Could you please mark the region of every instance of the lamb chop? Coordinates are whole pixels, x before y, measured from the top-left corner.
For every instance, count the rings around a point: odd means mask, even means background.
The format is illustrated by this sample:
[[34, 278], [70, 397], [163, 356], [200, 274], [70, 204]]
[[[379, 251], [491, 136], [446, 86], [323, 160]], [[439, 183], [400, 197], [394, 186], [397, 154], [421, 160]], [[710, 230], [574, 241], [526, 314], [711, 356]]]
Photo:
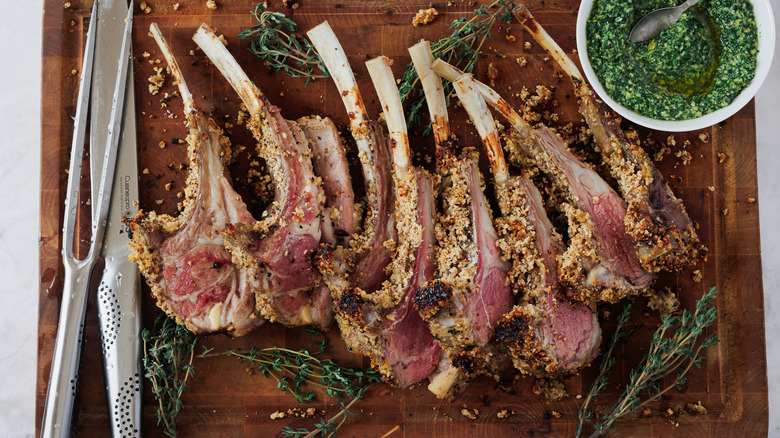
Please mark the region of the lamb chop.
[[323, 22], [306, 33], [321, 56], [336, 85], [350, 119], [350, 131], [356, 142], [364, 180], [367, 210], [360, 234], [354, 235], [348, 246], [326, 246], [319, 253], [318, 266], [330, 288], [334, 301], [338, 304], [344, 290], [354, 286], [368, 293], [377, 290], [386, 279], [385, 269], [391, 261], [391, 248], [396, 240], [396, 234], [389, 147], [378, 124], [368, 119], [366, 109], [345, 54], [338, 40], [327, 22]]
[[[506, 117], [518, 134], [519, 140], [510, 146], [522, 149], [522, 153], [514, 152], [514, 156], [526, 155], [532, 157], [540, 168], [548, 175], [555, 187], [566, 200], [561, 206], [567, 217], [569, 238], [568, 247], [558, 260], [558, 275], [567, 295], [575, 301], [585, 303], [594, 308], [598, 301], [616, 302], [628, 294], [636, 294], [646, 289], [653, 280], [653, 275], [643, 269], [635, 252], [632, 239], [626, 232], [624, 224], [626, 205], [622, 198], [593, 170], [574, 156], [562, 142], [558, 136], [544, 126], [534, 129], [502, 98], [493, 90], [476, 80], [475, 87], [488, 102]], [[456, 80], [463, 76], [462, 72], [438, 59], [433, 70], [448, 79]]]
[[637, 253], [644, 269], [656, 272], [662, 269], [677, 271], [696, 263], [703, 247], [681, 200], [677, 198], [649, 157], [635, 140], [630, 140], [620, 127], [620, 119], [594, 92], [575, 65], [558, 45], [533, 17], [525, 6], [520, 6], [513, 11], [521, 24], [529, 31], [536, 41], [546, 49], [572, 81], [579, 102], [580, 110], [592, 132], [603, 160], [615, 179], [628, 205], [625, 220], [626, 230], [633, 239]]
[[560, 287], [557, 276], [557, 256], [564, 251], [560, 237], [554, 229], [544, 210], [540, 193], [527, 177], [509, 175], [495, 123], [472, 77], [469, 73], [453, 83], [455, 90], [477, 129], [490, 158], [494, 176], [494, 188], [502, 214], [496, 221], [499, 237], [499, 245], [505, 258], [513, 262], [509, 277], [514, 291], [522, 296], [521, 303], [503, 317], [496, 329], [495, 343], [509, 353], [516, 368], [525, 373], [544, 376], [574, 372], [595, 358], [602, 337], [597, 314], [585, 305], [574, 305], [565, 298], [559, 299]]
[[179, 67], [157, 25], [153, 23], [150, 29], [164, 56], [178, 86], [190, 132], [188, 138], [189, 172], [181, 214], [177, 217], [161, 214], [140, 212], [131, 224], [132, 234], [130, 259], [138, 264], [157, 300], [157, 305], [170, 316], [196, 334], [224, 331], [234, 336], [241, 336], [264, 322], [255, 309], [255, 297], [250, 287], [248, 272], [238, 264], [233, 263], [231, 255], [225, 247], [222, 232], [228, 224], [247, 223], [254, 221], [240, 197], [233, 189], [221, 158], [229, 151], [230, 142], [212, 119], [207, 118], [195, 105]]
[[[411, 296], [418, 286], [431, 278], [434, 270], [433, 255], [432, 182], [425, 172], [411, 167], [408, 138], [399, 96], [386, 57], [370, 60], [367, 65], [385, 112], [390, 133], [395, 174], [394, 178], [396, 211], [392, 210], [391, 186], [387, 183], [391, 175], [389, 168], [377, 161], [369, 163], [364, 160], [364, 173], [380, 184], [369, 184], [369, 206], [373, 214], [368, 219], [379, 218], [384, 214], [394, 214], [398, 238], [382, 231], [383, 223], [377, 219], [357, 241], [371, 242], [372, 248], [352, 248], [352, 260], [342, 258], [347, 251], [330, 250], [322, 259], [323, 272], [327, 278], [334, 278], [331, 288], [336, 305], [336, 319], [342, 331], [342, 336], [350, 349], [368, 356], [373, 367], [381, 373], [387, 382], [404, 387], [420, 382], [434, 371], [440, 357], [440, 348], [411, 304]], [[389, 165], [385, 139], [380, 135], [366, 138], [362, 127], [353, 125], [355, 120], [366, 123], [376, 135], [380, 133], [368, 118], [351, 70], [339, 42], [326, 22], [310, 30], [309, 35], [319, 52], [332, 54], [323, 58], [345, 102], [348, 112], [352, 108], [353, 133], [364, 158], [372, 152], [375, 159], [384, 159]], [[384, 274], [385, 266], [381, 266], [382, 280], [376, 288], [377, 282], [364, 280], [376, 276], [334, 275], [334, 260], [342, 266], [352, 263], [360, 267], [362, 261], [376, 259], [371, 253], [377, 248], [392, 248], [388, 275]]]
[[249, 128], [258, 142], [257, 151], [265, 160], [275, 184], [275, 201], [264, 214], [264, 219], [252, 223], [234, 224], [226, 228], [227, 244], [235, 262], [241, 264], [250, 274], [251, 284], [257, 298], [258, 309], [265, 318], [291, 326], [312, 324], [324, 328], [329, 326], [332, 320], [332, 304], [327, 290], [313, 262], [321, 236], [320, 224], [324, 198], [318, 179], [313, 174], [310, 148], [303, 132], [296, 123], [284, 119], [280, 112], [250, 80], [216, 35], [204, 24], [198, 30], [193, 39], [236, 91], [250, 113]]
[[436, 138], [437, 171], [441, 180], [438, 199], [441, 205], [436, 224], [437, 250], [437, 267], [436, 278], [417, 290], [414, 299], [415, 306], [447, 354], [452, 366], [446, 369], [446, 361], [442, 365], [442, 370], [429, 387], [438, 397], [451, 397], [463, 388], [470, 377], [480, 373], [489, 373], [497, 370], [501, 362], [497, 357], [498, 351], [490, 342], [493, 330], [501, 317], [513, 307], [514, 299], [507, 280], [508, 263], [501, 259], [496, 243], [498, 239], [487, 202], [483, 193], [483, 184], [478, 167], [478, 154], [473, 148], [465, 148], [460, 156], [456, 156], [454, 139], [450, 137], [448, 118], [440, 80], [429, 70], [433, 60], [427, 42], [412, 49], [413, 60], [421, 78]]
[[311, 147], [315, 174], [321, 178], [326, 199], [322, 217], [322, 231], [321, 242], [346, 246], [355, 230], [355, 218], [354, 191], [344, 148], [338, 130], [330, 119], [316, 116], [298, 118], [297, 123], [304, 133]]

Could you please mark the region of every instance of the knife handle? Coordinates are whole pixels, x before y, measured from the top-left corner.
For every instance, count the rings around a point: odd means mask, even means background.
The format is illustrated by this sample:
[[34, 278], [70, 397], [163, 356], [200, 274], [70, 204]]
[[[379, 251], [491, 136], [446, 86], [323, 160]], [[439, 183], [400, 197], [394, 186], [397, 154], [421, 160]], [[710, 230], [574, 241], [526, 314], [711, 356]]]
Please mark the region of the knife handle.
[[124, 257], [108, 257], [97, 294], [97, 304], [106, 388], [107, 401], [112, 437], [118, 438], [140, 437], [142, 400], [141, 384], [142, 380], [140, 332], [141, 328], [141, 305], [138, 292], [140, 278], [138, 268]]
[[88, 263], [75, 268], [66, 264], [65, 268], [64, 283], [58, 328], [52, 360], [41, 433], [42, 438], [70, 437], [73, 409], [77, 391], [80, 359], [90, 274], [93, 264]]

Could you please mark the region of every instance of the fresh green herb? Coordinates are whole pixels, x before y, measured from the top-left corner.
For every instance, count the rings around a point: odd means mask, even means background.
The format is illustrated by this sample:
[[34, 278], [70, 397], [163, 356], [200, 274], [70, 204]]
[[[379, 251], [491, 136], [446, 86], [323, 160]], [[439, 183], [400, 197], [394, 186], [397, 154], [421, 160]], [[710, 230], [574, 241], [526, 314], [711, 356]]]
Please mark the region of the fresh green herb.
[[330, 76], [318, 53], [309, 40], [302, 36], [296, 35], [297, 23], [280, 12], [265, 11], [262, 3], [258, 3], [252, 14], [257, 19], [257, 24], [239, 33], [238, 38], [243, 39], [254, 37], [250, 46], [250, 52], [262, 59], [267, 67], [276, 72], [283, 71], [288, 75], [295, 78], [305, 77], [307, 87], [311, 80]]
[[356, 415], [350, 409], [358, 400], [362, 399], [366, 390], [373, 384], [381, 381], [381, 375], [373, 369], [364, 370], [342, 367], [332, 360], [317, 359], [315, 355], [323, 353], [327, 345], [323, 334], [315, 329], [307, 328], [308, 332], [315, 336], [315, 344], [320, 348], [318, 352], [312, 353], [305, 349], [297, 351], [279, 347], [273, 347], [260, 349], [254, 348], [248, 351], [229, 350], [217, 353], [207, 351], [197, 357], [202, 358], [218, 356], [237, 357], [239, 362], [253, 364], [263, 376], [275, 378], [279, 390], [293, 394], [298, 402], [308, 402], [314, 400], [316, 394], [314, 390], [306, 389], [310, 386], [320, 388], [328, 395], [338, 400], [341, 410], [329, 419], [323, 419], [314, 425], [314, 429], [293, 429], [289, 426], [282, 429], [282, 435], [292, 437], [311, 437], [321, 433], [324, 436], [335, 436], [338, 430], [350, 415]]
[[584, 401], [578, 415], [578, 423], [575, 436], [580, 437], [584, 426], [584, 423], [591, 420], [593, 416], [593, 412], [587, 409], [590, 401], [604, 390], [608, 384], [609, 374], [616, 361], [612, 354], [617, 343], [630, 335], [631, 331], [623, 331], [623, 328], [626, 324], [630, 316], [632, 305], [630, 302], [625, 305], [623, 310], [617, 318], [617, 326], [608, 349], [604, 354], [598, 377], [591, 387], [589, 392]]
[[[451, 34], [431, 44], [431, 48], [434, 58], [440, 58], [468, 73], [472, 72], [481, 53], [481, 49], [486, 39], [491, 37], [490, 31], [494, 23], [499, 19], [510, 24], [512, 20], [511, 10], [515, 7], [512, 1], [496, 0], [489, 4], [481, 6], [475, 10], [471, 18], [462, 17], [453, 21], [450, 26]], [[414, 101], [409, 105], [407, 123], [409, 128], [421, 122], [420, 114], [425, 102], [424, 92], [419, 85], [419, 77], [412, 63], [408, 63], [399, 87], [402, 103], [410, 98]], [[452, 85], [448, 82], [444, 85], [447, 107], [453, 92]], [[430, 125], [423, 130], [423, 135], [427, 135], [430, 131]], [[494, 7], [498, 8], [492, 12], [488, 11]]]
[[[710, 326], [717, 318], [717, 309], [712, 303], [718, 292], [712, 288], [696, 302], [695, 311], [684, 310], [681, 315], [664, 315], [661, 324], [654, 334], [649, 349], [641, 363], [630, 372], [630, 381], [624, 388], [618, 401], [601, 419], [590, 438], [602, 435], [612, 428], [618, 419], [658, 399], [672, 388], [681, 388], [686, 382], [686, 374], [693, 366], [700, 367], [703, 358], [701, 351], [718, 343], [717, 333], [700, 339], [706, 328]], [[604, 376], [615, 361], [611, 356], [615, 342], [615, 337], [606, 356], [603, 360], [602, 371], [590, 392], [580, 413], [581, 421], [587, 421], [587, 404], [594, 395], [603, 389], [607, 381]], [[674, 373], [675, 378], [673, 383], [662, 388], [664, 379]], [[582, 433], [582, 427], [578, 424], [577, 437]], [[646, 393], [646, 399], [642, 400], [641, 395]], [[626, 335], [615, 335], [621, 339]], [[627, 313], [623, 311], [621, 318]]]
[[145, 353], [143, 360], [145, 376], [152, 384], [152, 390], [158, 403], [157, 415], [158, 419], [158, 425], [162, 424], [165, 434], [171, 436], [177, 436], [176, 419], [178, 414], [183, 406], [181, 396], [188, 388], [188, 381], [193, 375], [193, 369], [192, 362], [195, 355], [195, 348], [197, 340], [191, 332], [162, 313], [156, 318], [153, 330], [144, 329], [142, 333], [143, 346]]

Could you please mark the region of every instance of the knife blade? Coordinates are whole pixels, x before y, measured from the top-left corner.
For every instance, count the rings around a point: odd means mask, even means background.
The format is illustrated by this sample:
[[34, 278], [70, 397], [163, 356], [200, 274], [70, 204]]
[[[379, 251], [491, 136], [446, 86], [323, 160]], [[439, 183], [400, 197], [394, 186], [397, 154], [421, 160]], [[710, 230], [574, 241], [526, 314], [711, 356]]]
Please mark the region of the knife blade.
[[[103, 272], [97, 291], [97, 304], [107, 404], [112, 437], [137, 437], [141, 435], [142, 411], [142, 377], [140, 332], [142, 327], [140, 287], [140, 274], [135, 264], [127, 260], [130, 231], [127, 221], [137, 215], [138, 184], [136, 131], [133, 76], [132, 64], [128, 69], [128, 75], [120, 141], [114, 181], [101, 256], [105, 263]], [[107, 17], [98, 30], [98, 49], [102, 48], [110, 55], [113, 44], [114, 55], [121, 44], [127, 5], [125, 0], [101, 1], [100, 10], [101, 17]], [[116, 80], [116, 71], [110, 72], [108, 68], [99, 67], [104, 81]], [[93, 99], [93, 104], [104, 105], [103, 99]], [[100, 52], [96, 52], [96, 61], [99, 62]], [[99, 117], [93, 112], [93, 122]]]

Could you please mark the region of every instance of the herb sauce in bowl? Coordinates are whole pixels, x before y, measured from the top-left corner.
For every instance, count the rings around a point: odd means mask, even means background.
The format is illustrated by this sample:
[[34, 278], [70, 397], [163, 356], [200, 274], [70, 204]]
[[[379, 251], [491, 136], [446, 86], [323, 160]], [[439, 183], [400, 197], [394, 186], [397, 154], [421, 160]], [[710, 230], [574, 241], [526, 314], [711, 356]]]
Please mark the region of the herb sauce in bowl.
[[651, 41], [635, 44], [630, 41], [628, 36], [635, 23], [647, 13], [662, 7], [676, 6], [681, 2], [674, 0], [594, 0], [586, 26], [587, 54], [594, 72], [608, 95], [619, 104], [639, 114], [655, 119], [671, 121], [693, 119], [728, 106], [741, 91], [749, 85], [755, 74], [758, 49], [758, 33], [753, 7], [749, 0], [703, 0], [683, 14], [679, 20]]

